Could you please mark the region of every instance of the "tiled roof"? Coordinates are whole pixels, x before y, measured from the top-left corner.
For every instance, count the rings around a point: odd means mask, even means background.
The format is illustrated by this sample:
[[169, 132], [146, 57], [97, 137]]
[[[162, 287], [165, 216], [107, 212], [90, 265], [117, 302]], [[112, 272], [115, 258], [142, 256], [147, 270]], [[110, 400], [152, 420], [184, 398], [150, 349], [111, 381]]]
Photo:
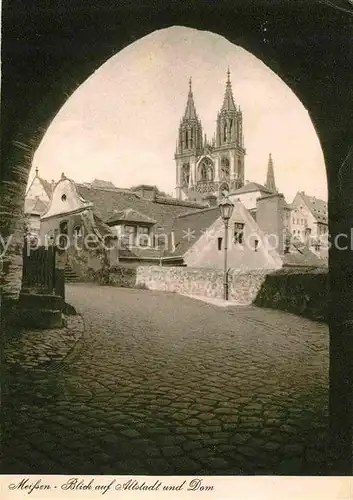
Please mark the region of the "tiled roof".
[[200, 203], [204, 203], [204, 201], [201, 194], [197, 191], [187, 187], [183, 187], [182, 190], [187, 199], [191, 201]]
[[92, 187], [95, 188], [101, 188], [116, 189], [116, 187], [112, 182], [98, 179], [94, 179], [91, 184]]
[[193, 203], [182, 202], [178, 200], [160, 197], [153, 201], [142, 198], [128, 189], [99, 189], [80, 184], [76, 184], [76, 188], [79, 195], [84, 199], [93, 203], [95, 212], [103, 221], [107, 221], [114, 213], [130, 208], [152, 219], [157, 221], [158, 225], [162, 228], [164, 232], [170, 231], [174, 218], [179, 215], [188, 212], [193, 209], [197, 211], [197, 207], [205, 208], [197, 204]]
[[308, 207], [312, 214], [318, 222], [327, 223], [328, 219], [327, 211], [328, 207], [327, 202], [324, 201], [313, 196], [309, 196], [302, 192], [301, 195], [305, 203]]
[[38, 175], [36, 175], [33, 179], [31, 183], [26, 192], [27, 193], [29, 192], [34, 181], [37, 179], [39, 180], [44, 190], [49, 198], [51, 198], [52, 192], [53, 191], [52, 187], [52, 183], [51, 183], [46, 180], [42, 178]]
[[271, 194], [273, 193], [270, 191], [264, 186], [260, 184], [253, 182], [249, 182], [240, 188], [230, 193], [232, 195], [237, 194], [241, 194], [251, 192], [260, 191]]
[[43, 187], [49, 198], [51, 198], [52, 192], [52, 184], [44, 179], [40, 177], [38, 177]]
[[128, 248], [122, 246], [119, 251], [119, 258], [129, 258], [134, 259], [132, 258], [145, 259], [161, 259], [161, 251], [157, 249], [148, 247], [140, 247], [140, 246]]
[[284, 266], [296, 266], [319, 267], [324, 267], [328, 265], [325, 262], [314, 254], [311, 250], [304, 246], [301, 248], [297, 247], [295, 248], [296, 252], [293, 252], [285, 254], [282, 256]]
[[107, 219], [106, 223], [109, 225], [113, 225], [118, 222], [122, 221], [127, 222], [133, 222], [140, 223], [155, 224], [157, 221], [131, 208], [129, 208], [122, 211], [117, 212]]
[[[172, 229], [174, 235], [175, 251], [169, 251], [165, 256], [183, 256], [196, 242], [205, 232], [207, 232], [212, 225], [220, 216], [220, 212], [218, 207], [214, 207], [194, 212], [196, 211], [177, 217], [174, 222]], [[233, 215], [233, 217], [237, 217], [239, 222], [244, 222], [243, 217], [240, 212], [239, 207], [235, 204]], [[211, 237], [213, 235], [209, 233]]]

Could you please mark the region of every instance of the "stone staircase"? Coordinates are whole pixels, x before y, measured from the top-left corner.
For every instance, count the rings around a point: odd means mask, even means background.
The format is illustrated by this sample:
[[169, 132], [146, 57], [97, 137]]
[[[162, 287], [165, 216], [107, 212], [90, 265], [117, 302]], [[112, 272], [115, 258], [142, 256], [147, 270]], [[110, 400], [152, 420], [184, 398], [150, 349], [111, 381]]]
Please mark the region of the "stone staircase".
[[73, 270], [69, 264], [65, 264], [65, 268], [64, 272], [65, 276], [65, 282], [68, 283], [72, 283], [80, 281], [78, 276]]

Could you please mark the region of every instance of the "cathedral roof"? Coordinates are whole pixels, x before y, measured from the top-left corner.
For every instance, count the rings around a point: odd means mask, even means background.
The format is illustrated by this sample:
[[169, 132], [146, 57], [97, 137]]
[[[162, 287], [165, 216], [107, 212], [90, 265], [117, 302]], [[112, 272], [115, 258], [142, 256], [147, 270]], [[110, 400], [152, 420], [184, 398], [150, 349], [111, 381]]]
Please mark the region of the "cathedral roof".
[[237, 111], [234, 101], [231, 83], [230, 78], [230, 72], [228, 68], [227, 76], [227, 80], [225, 93], [222, 107], [221, 111]]
[[187, 102], [185, 111], [184, 115], [184, 119], [189, 120], [196, 120], [198, 119], [197, 115], [193, 96], [191, 79], [190, 77], [189, 84], [189, 90]]

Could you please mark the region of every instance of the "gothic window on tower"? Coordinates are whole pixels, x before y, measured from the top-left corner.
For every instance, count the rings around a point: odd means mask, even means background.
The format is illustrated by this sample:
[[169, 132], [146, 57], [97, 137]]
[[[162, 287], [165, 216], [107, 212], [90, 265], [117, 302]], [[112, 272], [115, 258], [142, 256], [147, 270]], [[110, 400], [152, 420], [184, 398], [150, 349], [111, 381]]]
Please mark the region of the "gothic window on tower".
[[227, 138], [227, 125], [225, 122], [224, 126], [223, 135], [223, 142], [226, 142]]
[[201, 163], [199, 169], [200, 175], [199, 173], [200, 180], [204, 182], [209, 181], [213, 181], [214, 177], [214, 173], [212, 161], [208, 158], [204, 158]]
[[229, 163], [229, 159], [226, 157], [222, 157], [221, 162], [221, 179], [224, 180], [228, 180], [229, 178], [230, 172]]
[[242, 168], [242, 164], [241, 159], [238, 159], [238, 175], [240, 179], [241, 176]]
[[187, 185], [189, 184], [190, 174], [190, 165], [188, 164], [184, 164], [183, 166], [182, 175], [182, 179], [183, 185]]

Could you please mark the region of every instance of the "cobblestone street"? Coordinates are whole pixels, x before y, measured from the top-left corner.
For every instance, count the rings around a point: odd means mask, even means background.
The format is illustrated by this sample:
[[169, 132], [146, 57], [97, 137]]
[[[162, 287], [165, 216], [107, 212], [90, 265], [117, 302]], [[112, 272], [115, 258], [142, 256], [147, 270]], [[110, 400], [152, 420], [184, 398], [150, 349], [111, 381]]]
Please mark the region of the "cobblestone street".
[[[49, 357], [34, 365], [24, 362], [23, 352], [30, 352], [33, 344], [31, 335], [18, 342], [18, 354], [14, 364], [14, 343], [6, 354], [7, 389], [3, 396], [3, 473], [112, 474], [323, 474], [327, 425], [328, 350], [328, 328], [324, 325], [281, 312], [250, 307], [221, 308], [182, 296], [142, 290], [76, 284], [67, 286], [67, 299], [83, 317], [85, 330], [61, 362]], [[59, 334], [48, 331], [48, 342]]]

